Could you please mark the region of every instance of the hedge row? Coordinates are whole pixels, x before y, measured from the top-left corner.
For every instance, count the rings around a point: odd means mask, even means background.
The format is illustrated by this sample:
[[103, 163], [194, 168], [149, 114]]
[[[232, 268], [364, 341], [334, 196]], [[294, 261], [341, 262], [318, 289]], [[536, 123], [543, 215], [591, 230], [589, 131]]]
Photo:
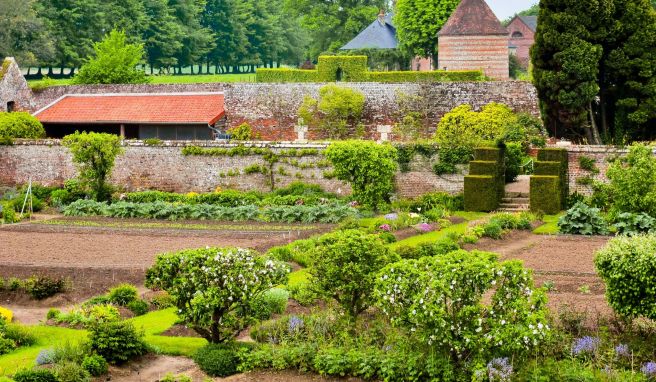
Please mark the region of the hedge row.
[[496, 210], [505, 193], [505, 179], [504, 150], [497, 148], [479, 148], [475, 150], [475, 160], [470, 162], [470, 175], [465, 177], [464, 191], [465, 211], [488, 212]]
[[535, 163], [534, 176], [531, 177], [530, 188], [530, 202], [532, 211], [540, 211], [547, 214], [556, 214], [566, 207], [567, 199], [569, 192], [568, 167], [568, 155], [567, 150], [550, 148], [548, 149], [541, 149], [538, 153], [538, 159]]
[[484, 81], [485, 77], [481, 71], [445, 71], [440, 70], [436, 71], [421, 72], [415, 71], [401, 71], [379, 72], [369, 72], [367, 78], [368, 81], [373, 82], [390, 83], [409, 82], [467, 82], [465, 81], [473, 82]]
[[257, 69], [257, 77], [256, 75], [257, 82], [264, 83], [279, 83], [296, 82], [300, 83], [313, 82], [318, 82], [318, 74], [317, 70], [287, 69], [289, 68], [269, 69], [259, 68], [261, 69]]

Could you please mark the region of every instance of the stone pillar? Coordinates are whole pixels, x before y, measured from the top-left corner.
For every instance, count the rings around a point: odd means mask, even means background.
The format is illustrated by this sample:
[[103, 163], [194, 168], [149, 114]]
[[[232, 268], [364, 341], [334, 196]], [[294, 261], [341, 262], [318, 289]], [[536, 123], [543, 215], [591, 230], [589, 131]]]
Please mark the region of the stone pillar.
[[307, 142], [306, 135], [308, 132], [308, 126], [304, 125], [296, 125], [294, 129], [297, 134], [297, 139], [294, 141], [299, 142]]
[[393, 126], [389, 125], [379, 125], [377, 128], [377, 132], [380, 133], [380, 137], [379, 141], [381, 142], [385, 142], [390, 140], [389, 136], [392, 132], [393, 128]]

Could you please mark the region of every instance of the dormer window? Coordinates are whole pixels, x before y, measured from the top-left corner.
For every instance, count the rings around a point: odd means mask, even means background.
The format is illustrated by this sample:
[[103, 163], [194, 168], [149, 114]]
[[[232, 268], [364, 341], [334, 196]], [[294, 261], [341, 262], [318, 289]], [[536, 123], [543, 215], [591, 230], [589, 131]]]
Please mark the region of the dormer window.
[[516, 31], [512, 33], [512, 38], [522, 38], [524, 37], [522, 33], [518, 31]]
[[8, 113], [14, 112], [16, 108], [15, 101], [9, 101], [8, 103], [7, 101], [6, 109]]

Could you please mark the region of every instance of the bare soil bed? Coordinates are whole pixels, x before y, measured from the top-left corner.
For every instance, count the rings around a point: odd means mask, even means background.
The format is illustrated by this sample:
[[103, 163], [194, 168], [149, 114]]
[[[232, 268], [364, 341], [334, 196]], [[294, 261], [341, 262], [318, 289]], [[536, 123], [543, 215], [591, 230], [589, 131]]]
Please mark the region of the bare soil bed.
[[515, 259], [522, 260], [525, 266], [534, 270], [534, 275], [536, 286], [541, 286], [545, 284], [553, 284], [553, 290], [548, 292], [550, 309], [556, 313], [565, 308], [570, 308], [577, 311], [587, 311], [591, 317], [596, 314], [606, 315], [612, 313], [604, 297], [605, 289], [603, 282], [595, 273], [594, 262], [595, 253], [609, 241], [610, 237], [559, 236], [535, 235], [526, 231], [514, 231], [501, 240], [484, 239], [474, 245], [466, 246], [468, 250], [476, 249], [498, 253], [502, 259]]

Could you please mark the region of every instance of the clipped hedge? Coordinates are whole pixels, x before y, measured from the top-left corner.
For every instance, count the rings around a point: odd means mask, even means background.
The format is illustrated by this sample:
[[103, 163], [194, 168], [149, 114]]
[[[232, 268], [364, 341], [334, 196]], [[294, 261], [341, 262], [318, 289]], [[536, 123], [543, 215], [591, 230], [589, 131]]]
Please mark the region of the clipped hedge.
[[338, 69], [342, 71], [341, 81], [350, 82], [363, 82], [367, 81], [367, 56], [320, 56], [318, 60], [317, 70], [318, 72], [318, 78], [320, 82], [334, 82], [338, 80]]
[[561, 172], [561, 162], [543, 162], [537, 161], [539, 162], [535, 162], [534, 169], [534, 175], [543, 176], [560, 176]]
[[536, 211], [540, 211], [546, 214], [556, 214], [560, 212], [562, 207], [562, 203], [560, 189], [560, 177], [556, 176], [541, 176], [535, 175], [531, 177], [530, 184], [530, 202], [531, 210]]
[[377, 72], [369, 72], [367, 77], [368, 81], [374, 82], [389, 83], [416, 82], [460, 82], [469, 81], [473, 82], [484, 81], [485, 77], [481, 71], [439, 71], [429, 71], [425, 72], [413, 71], [399, 71]]
[[319, 82], [318, 77], [318, 70], [307, 70], [283, 68], [274, 69], [264, 68], [258, 68], [256, 71], [256, 81], [262, 83], [281, 83], [296, 82], [300, 83], [305, 82]]
[[13, 112], [9, 113], [5, 112], [0, 112], [0, 137], [9, 138], [37, 139], [45, 137], [46, 132], [39, 120], [26, 112]]
[[470, 168], [470, 175], [489, 175], [496, 174], [497, 170], [497, 161], [483, 161], [478, 160], [469, 162]]
[[465, 177], [464, 187], [465, 203], [465, 210], [467, 211], [488, 212], [496, 210], [499, 204], [497, 197], [497, 181], [495, 176], [485, 175], [470, 175]]

